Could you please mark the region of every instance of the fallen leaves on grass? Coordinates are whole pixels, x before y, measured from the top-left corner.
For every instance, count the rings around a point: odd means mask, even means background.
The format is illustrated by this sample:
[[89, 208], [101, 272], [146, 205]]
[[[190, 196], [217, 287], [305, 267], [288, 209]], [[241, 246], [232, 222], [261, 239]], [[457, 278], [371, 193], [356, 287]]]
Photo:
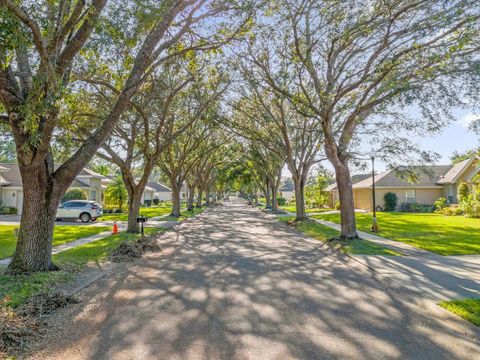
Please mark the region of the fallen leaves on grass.
[[142, 257], [145, 253], [158, 251], [162, 250], [155, 237], [154, 236], [143, 236], [137, 240], [128, 242], [124, 242], [115, 250], [113, 252], [111, 256], [112, 261], [117, 262], [122, 262], [133, 261]]

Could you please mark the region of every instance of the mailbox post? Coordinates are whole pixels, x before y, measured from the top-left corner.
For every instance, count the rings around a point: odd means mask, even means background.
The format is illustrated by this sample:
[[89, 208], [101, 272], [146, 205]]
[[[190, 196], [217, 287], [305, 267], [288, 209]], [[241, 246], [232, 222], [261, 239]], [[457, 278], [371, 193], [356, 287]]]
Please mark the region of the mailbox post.
[[148, 218], [146, 216], [140, 215], [141, 216], [137, 218], [137, 223], [139, 223], [141, 227], [141, 235], [144, 236], [144, 224], [147, 220]]

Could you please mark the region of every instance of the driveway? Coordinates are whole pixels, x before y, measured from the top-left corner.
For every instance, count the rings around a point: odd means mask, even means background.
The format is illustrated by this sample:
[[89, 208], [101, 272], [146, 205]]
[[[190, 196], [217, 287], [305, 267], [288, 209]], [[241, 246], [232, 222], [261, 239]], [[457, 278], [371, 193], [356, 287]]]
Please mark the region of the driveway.
[[324, 247], [318, 242], [298, 234], [276, 220], [238, 202], [232, 202], [221, 208], [212, 209], [162, 236], [163, 250], [134, 263], [123, 265], [80, 293], [83, 302], [58, 314], [60, 324], [33, 358], [38, 359], [326, 359], [471, 359], [480, 357], [479, 330], [428, 301], [421, 302], [408, 292], [396, 292], [385, 287], [365, 265]]

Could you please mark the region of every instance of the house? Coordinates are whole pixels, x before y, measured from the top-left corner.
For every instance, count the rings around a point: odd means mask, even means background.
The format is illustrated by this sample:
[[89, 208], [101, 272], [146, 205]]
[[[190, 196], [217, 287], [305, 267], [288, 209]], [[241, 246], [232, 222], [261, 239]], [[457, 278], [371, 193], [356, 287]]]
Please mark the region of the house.
[[294, 197], [295, 196], [295, 192], [294, 183], [292, 182], [287, 182], [279, 188], [279, 195], [281, 198], [285, 198], [287, 201]]
[[[22, 181], [18, 165], [14, 163], [2, 163], [0, 166], [0, 199], [3, 206], [16, 208], [18, 214], [21, 214], [23, 203], [23, 190]], [[103, 201], [104, 193], [104, 186], [103, 182], [105, 177], [89, 169], [84, 168], [75, 179], [70, 186], [70, 188], [79, 188], [85, 190], [89, 200], [101, 202]]]
[[[147, 193], [149, 194], [144, 194], [145, 200], [149, 200], [158, 199], [161, 201], [171, 201], [172, 197], [172, 190], [166, 186], [158, 182], [153, 181], [149, 181], [146, 186], [153, 190]], [[143, 199], [142, 202], [144, 201]]]
[[[413, 203], [433, 205], [436, 200], [441, 197], [446, 198], [449, 203], [457, 203], [457, 189], [459, 184], [463, 182], [471, 183], [473, 177], [479, 173], [480, 169], [480, 161], [476, 156], [456, 164], [446, 165], [439, 165], [420, 167], [411, 167], [407, 168], [416, 174], [416, 182], [410, 182], [406, 179], [400, 176], [393, 170], [389, 170], [375, 175], [375, 193], [376, 197], [375, 206], [384, 208], [384, 195], [388, 192], [392, 192], [396, 194], [398, 198], [398, 204], [407, 203]], [[354, 204], [356, 209], [372, 209], [372, 179], [371, 175], [364, 179], [357, 181], [353, 181]], [[332, 184], [326, 189], [330, 194], [330, 206], [332, 206], [339, 200], [338, 191], [336, 184]]]

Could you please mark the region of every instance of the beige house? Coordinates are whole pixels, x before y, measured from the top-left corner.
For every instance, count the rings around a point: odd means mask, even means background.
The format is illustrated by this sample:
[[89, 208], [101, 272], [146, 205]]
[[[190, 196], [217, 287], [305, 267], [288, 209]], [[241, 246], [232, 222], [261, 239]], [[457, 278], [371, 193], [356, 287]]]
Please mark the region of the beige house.
[[[388, 192], [392, 192], [396, 194], [398, 198], [398, 204], [407, 203], [414, 203], [432, 205], [438, 198], [442, 197], [446, 198], [449, 203], [457, 203], [457, 187], [461, 182], [471, 183], [473, 177], [479, 173], [480, 169], [480, 162], [478, 158], [474, 157], [453, 165], [439, 165], [423, 167], [412, 167], [408, 170], [414, 170], [417, 176], [416, 182], [411, 182], [401, 177], [393, 170], [386, 171], [375, 176], [376, 202], [375, 207], [384, 208], [384, 195]], [[369, 175], [367, 178], [353, 183], [354, 200], [355, 208], [368, 210], [372, 208], [372, 179]], [[326, 189], [330, 194], [330, 205], [333, 206], [339, 198], [336, 184], [332, 184]]]

